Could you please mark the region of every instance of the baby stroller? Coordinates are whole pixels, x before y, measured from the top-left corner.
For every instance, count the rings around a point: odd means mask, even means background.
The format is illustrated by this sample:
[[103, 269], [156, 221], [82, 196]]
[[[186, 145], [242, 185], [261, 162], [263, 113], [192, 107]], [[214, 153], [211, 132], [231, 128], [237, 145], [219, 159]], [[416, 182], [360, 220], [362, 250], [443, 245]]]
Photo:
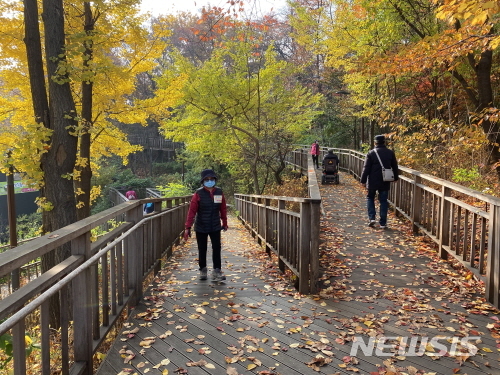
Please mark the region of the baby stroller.
[[339, 178], [337, 162], [335, 159], [325, 159], [323, 162], [323, 166], [322, 181], [321, 179], [322, 184], [326, 184], [331, 182], [335, 184], [339, 184], [340, 181]]

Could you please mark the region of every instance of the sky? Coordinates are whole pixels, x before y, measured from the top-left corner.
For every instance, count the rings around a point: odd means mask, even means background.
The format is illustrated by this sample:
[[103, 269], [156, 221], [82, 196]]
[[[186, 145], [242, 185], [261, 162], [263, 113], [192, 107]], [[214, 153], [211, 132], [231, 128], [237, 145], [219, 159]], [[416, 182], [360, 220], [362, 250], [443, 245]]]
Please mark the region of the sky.
[[[149, 11], [156, 16], [160, 14], [174, 14], [180, 11], [189, 11], [192, 13], [196, 13], [201, 7], [210, 5], [225, 8], [227, 7], [227, 0], [142, 0], [142, 5], [141, 7], [143, 11]], [[261, 9], [261, 13], [267, 13], [273, 9], [273, 11], [279, 11], [280, 8], [286, 7], [286, 0], [255, 0]], [[250, 2], [249, 0], [245, 2]]]

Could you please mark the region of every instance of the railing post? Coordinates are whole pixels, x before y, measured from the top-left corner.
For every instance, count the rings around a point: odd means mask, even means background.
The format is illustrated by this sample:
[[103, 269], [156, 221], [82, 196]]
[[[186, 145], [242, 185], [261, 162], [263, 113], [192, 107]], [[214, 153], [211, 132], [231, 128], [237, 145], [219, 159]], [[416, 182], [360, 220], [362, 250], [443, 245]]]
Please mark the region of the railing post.
[[[134, 294], [130, 299], [129, 307], [135, 307], [139, 301], [142, 295], [142, 279], [144, 271], [143, 250], [143, 229], [141, 225], [127, 237], [128, 265], [128, 281], [129, 283], [128, 288], [133, 290]], [[142, 206], [140, 205], [127, 212], [127, 221], [137, 224], [142, 218]]]
[[285, 233], [285, 215], [281, 211], [285, 210], [285, 201], [280, 199], [278, 202], [278, 222], [277, 226], [278, 236], [278, 267], [284, 274], [285, 270], [285, 264], [282, 259], [284, 252], [286, 244], [287, 233]]
[[258, 198], [255, 198], [256, 206], [256, 216], [255, 221], [256, 219], [256, 226], [255, 224], [256, 231], [257, 241], [259, 245], [263, 245], [262, 244], [261, 236], [259, 235], [261, 232], [261, 218], [262, 220], [261, 213], [261, 209], [260, 204], [261, 206], [262, 201], [260, 197], [256, 197]]
[[[153, 219], [152, 227], [152, 231], [153, 241], [155, 252], [155, 267], [153, 271], [155, 275], [160, 271], [161, 267], [161, 261], [160, 261], [164, 247], [163, 246], [163, 232], [161, 226], [161, 224], [163, 217], [162, 215], [161, 217]], [[161, 201], [157, 201], [159, 202], [154, 202], [154, 212], [161, 212]]]
[[264, 197], [263, 202], [264, 205], [263, 210], [263, 228], [264, 240], [267, 254], [271, 254], [271, 250], [268, 244], [270, 244], [270, 240], [269, 240], [272, 236], [269, 234], [271, 221], [270, 218], [271, 211], [267, 210], [270, 205], [270, 199]]
[[258, 237], [260, 226], [260, 206], [259, 208], [260, 201], [260, 197], [256, 197], [252, 200], [255, 204], [253, 212], [254, 212], [254, 220], [255, 226], [254, 224], [256, 238], [259, 245], [261, 244], [261, 242], [259, 236]]
[[349, 169], [348, 170], [351, 175], [354, 175], [354, 172], [352, 166], [353, 163], [352, 162], [353, 159], [351, 150], [349, 150], [348, 157], [348, 163], [349, 167], [348, 167]]
[[399, 202], [399, 182], [395, 182], [391, 184], [390, 194], [389, 196], [393, 195], [392, 196], [392, 207], [393, 211], [396, 215], [397, 217], [397, 209]]
[[[87, 363], [83, 375], [91, 375], [93, 372], [92, 337], [93, 333], [92, 322], [92, 312], [93, 308], [91, 292], [93, 288], [91, 284], [95, 281], [92, 275], [92, 267], [88, 267], [76, 277], [72, 282], [74, 336], [73, 340], [74, 344], [74, 363], [81, 362]], [[83, 255], [85, 260], [91, 258], [90, 231], [71, 241], [71, 249], [72, 255]]]
[[311, 228], [311, 209], [309, 201], [300, 203], [300, 232], [299, 255], [299, 292], [303, 294], [308, 294], [310, 290], [309, 282], [310, 278], [310, 271], [309, 266], [311, 257], [310, 250]]
[[[169, 251], [167, 254], [168, 257], [172, 254], [172, 247], [174, 247], [169, 245], [171, 245], [174, 241], [175, 240], [173, 231], [172, 226], [173, 228], [173, 216], [172, 212], [170, 212], [164, 215], [163, 214], [164, 220], [164, 226], [162, 227], [164, 234], [162, 234], [166, 237], [165, 241], [164, 250], [168, 245], [170, 247]], [[172, 201], [173, 200], [169, 199], [166, 202], [166, 210], [170, 210], [172, 207]], [[183, 224], [184, 227], [184, 221], [182, 224]]]
[[310, 249], [311, 279], [311, 283], [310, 287], [311, 293], [316, 293], [319, 289], [318, 283], [319, 279], [319, 247], [320, 225], [320, 205], [321, 201], [313, 200], [311, 203], [311, 232]]
[[444, 247], [450, 245], [450, 228], [451, 222], [450, 211], [451, 203], [446, 198], [451, 196], [451, 188], [442, 185], [442, 187], [440, 214], [439, 242], [439, 250], [441, 259], [448, 259], [448, 253]]
[[22, 375], [26, 374], [26, 365], [25, 356], [26, 350], [25, 337], [26, 335], [25, 330], [26, 326], [25, 319], [22, 319], [19, 323], [14, 326], [12, 330], [13, 338], [14, 367], [14, 375]]
[[418, 186], [418, 184], [421, 184], [421, 177], [417, 175], [414, 175], [413, 195], [412, 200], [412, 213], [411, 217], [412, 221], [412, 230], [415, 235], [419, 229], [417, 224], [419, 224], [421, 219], [421, 207], [422, 201], [421, 190]]
[[499, 295], [500, 285], [500, 258], [499, 254], [500, 242], [500, 206], [491, 204], [490, 209], [489, 228], [488, 251], [488, 258], [486, 274], [486, 289], [485, 293], [488, 301], [498, 308], [500, 305]]

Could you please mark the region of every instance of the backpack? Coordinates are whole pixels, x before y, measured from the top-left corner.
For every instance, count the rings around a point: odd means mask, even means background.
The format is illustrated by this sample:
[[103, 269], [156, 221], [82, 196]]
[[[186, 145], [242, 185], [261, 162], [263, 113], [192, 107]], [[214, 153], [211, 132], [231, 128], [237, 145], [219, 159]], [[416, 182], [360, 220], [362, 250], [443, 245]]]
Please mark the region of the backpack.
[[145, 213], [152, 213], [154, 209], [154, 206], [152, 202], [150, 202], [145, 204], [145, 210], [144, 208]]

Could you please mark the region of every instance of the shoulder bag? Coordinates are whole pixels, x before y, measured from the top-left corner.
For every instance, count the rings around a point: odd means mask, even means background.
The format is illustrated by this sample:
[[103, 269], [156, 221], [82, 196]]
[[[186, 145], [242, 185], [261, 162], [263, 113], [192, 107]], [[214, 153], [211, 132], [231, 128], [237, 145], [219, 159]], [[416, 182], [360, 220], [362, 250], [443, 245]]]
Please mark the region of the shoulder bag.
[[374, 149], [375, 153], [378, 159], [382, 169], [382, 173], [383, 181], [390, 182], [394, 181], [395, 180], [394, 173], [392, 169], [393, 168], [385, 168], [381, 161], [381, 160], [375, 147]]

